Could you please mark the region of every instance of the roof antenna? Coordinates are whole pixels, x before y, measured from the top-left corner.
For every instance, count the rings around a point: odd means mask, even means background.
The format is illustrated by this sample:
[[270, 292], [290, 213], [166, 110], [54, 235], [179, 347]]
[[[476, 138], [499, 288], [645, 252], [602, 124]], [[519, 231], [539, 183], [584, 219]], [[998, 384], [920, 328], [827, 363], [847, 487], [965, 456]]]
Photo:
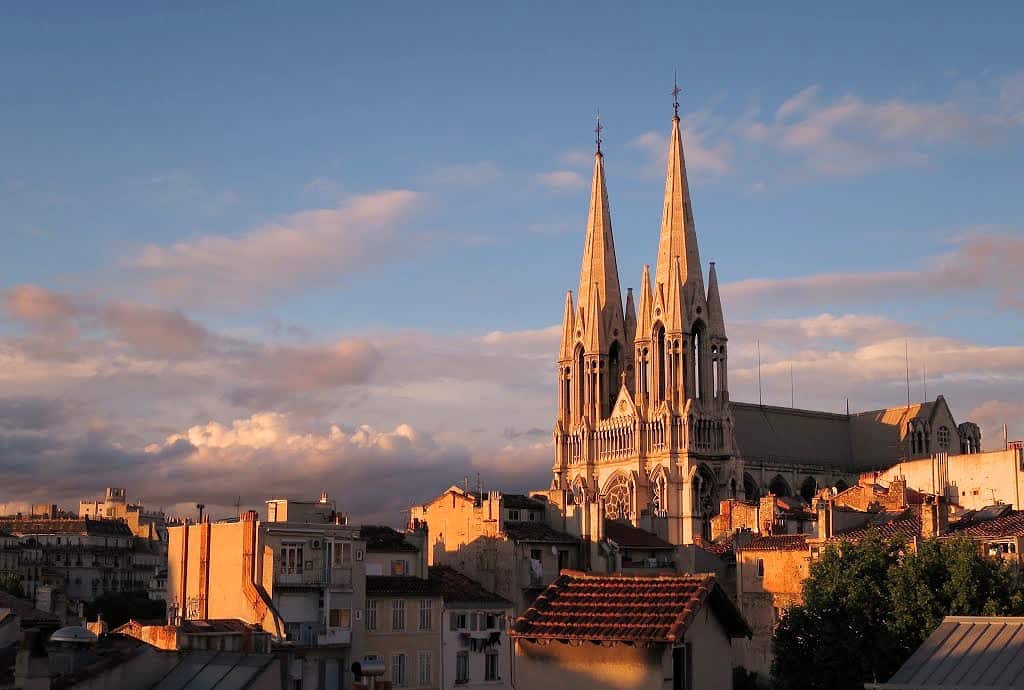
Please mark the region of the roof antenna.
[[923, 397], [924, 401], [928, 401], [927, 382], [927, 364], [925, 359], [922, 365], [923, 369], [922, 371], [923, 393]]
[[600, 114], [599, 109], [595, 116], [596, 125], [594, 130], [595, 134], [596, 152], [599, 155], [603, 155], [601, 147], [602, 141], [601, 133], [604, 128], [601, 123]]
[[674, 87], [671, 93], [673, 97], [674, 119], [678, 120], [679, 118], [678, 114], [679, 106], [678, 96], [682, 91], [678, 85], [677, 74], [677, 70], [674, 70]]
[[908, 340], [905, 340], [905, 352], [906, 374], [907, 405], [908, 410], [911, 405], [910, 380], [909, 363], [909, 345]]
[[791, 409], [795, 409], [795, 391], [793, 371], [793, 366], [790, 362], [790, 372], [791, 394]]
[[761, 362], [759, 342], [759, 338], [755, 339], [757, 358], [757, 377], [758, 383], [759, 405], [763, 407], [763, 392], [761, 378]]

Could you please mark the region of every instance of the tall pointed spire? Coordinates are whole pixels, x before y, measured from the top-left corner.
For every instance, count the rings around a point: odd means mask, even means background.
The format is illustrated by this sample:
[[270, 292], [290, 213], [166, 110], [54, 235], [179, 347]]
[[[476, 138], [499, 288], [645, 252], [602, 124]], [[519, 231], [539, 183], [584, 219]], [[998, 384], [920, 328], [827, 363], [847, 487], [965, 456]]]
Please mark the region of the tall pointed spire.
[[711, 262], [709, 270], [709, 281], [707, 297], [708, 327], [709, 334], [714, 337], [725, 337], [726, 333], [725, 327], [724, 314], [722, 308], [718, 284], [715, 262]]
[[656, 284], [665, 285], [669, 282], [675, 258], [681, 259], [681, 276], [688, 290], [698, 286], [703, 295], [703, 281], [696, 235], [688, 186], [678, 112], [678, 95], [680, 91], [677, 84], [673, 90], [675, 114], [673, 118], [668, 157], [660, 241], [655, 278]]
[[588, 309], [593, 291], [599, 314], [597, 323], [587, 323], [588, 329], [596, 327], [599, 346], [603, 351], [615, 336], [622, 336], [624, 329], [621, 294], [604, 171], [603, 154], [598, 150], [595, 154], [591, 197], [581, 269], [577, 305]]
[[632, 289], [627, 287], [627, 294], [624, 320], [626, 348], [627, 352], [632, 349], [635, 337], [637, 325], [637, 318]]
[[559, 359], [564, 360], [571, 359], [573, 355], [574, 333], [576, 319], [572, 292], [567, 290], [564, 310], [562, 335]]
[[653, 323], [652, 311], [653, 309], [653, 299], [651, 289], [649, 271], [649, 265], [645, 264], [643, 267], [637, 318], [637, 323], [636, 340], [643, 340], [651, 338]]

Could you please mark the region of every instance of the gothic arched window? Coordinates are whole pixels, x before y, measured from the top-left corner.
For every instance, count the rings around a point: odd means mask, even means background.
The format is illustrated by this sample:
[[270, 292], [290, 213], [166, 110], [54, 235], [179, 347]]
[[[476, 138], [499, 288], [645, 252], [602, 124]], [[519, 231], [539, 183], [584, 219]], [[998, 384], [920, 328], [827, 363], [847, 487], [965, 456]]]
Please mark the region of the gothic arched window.
[[651, 473], [649, 481], [650, 485], [651, 499], [654, 515], [658, 517], [662, 517], [666, 515], [668, 508], [668, 482], [664, 467], [658, 467]]
[[614, 341], [611, 346], [609, 353], [608, 392], [607, 410], [609, 415], [613, 409], [621, 384], [622, 363], [621, 350], [618, 341]]
[[571, 487], [571, 491], [574, 503], [577, 505], [583, 505], [586, 501], [586, 486], [584, 478], [582, 476], [578, 476], [572, 483]]
[[937, 432], [937, 440], [939, 448], [943, 450], [948, 450], [950, 445], [950, 432], [948, 427], [944, 426], [940, 426]]
[[616, 474], [606, 485], [603, 493], [606, 510], [606, 517], [610, 519], [622, 519], [627, 520], [631, 519], [633, 512], [633, 489], [627, 477], [621, 474]]
[[666, 396], [666, 365], [667, 367], [665, 328], [659, 323], [655, 329], [654, 339], [655, 343], [655, 365], [657, 369], [657, 384], [658, 400], [664, 400]]
[[581, 345], [576, 352], [576, 381], [577, 385], [576, 416], [577, 420], [582, 420], [585, 403], [585, 383], [587, 378], [585, 369], [584, 350]]
[[745, 497], [746, 501], [755, 501], [759, 500], [761, 493], [760, 489], [755, 479], [748, 473], [744, 473], [743, 482]]
[[792, 491], [787, 481], [780, 475], [776, 475], [771, 481], [769, 485], [769, 491], [776, 496], [784, 497], [788, 497], [792, 495]]
[[817, 491], [817, 482], [813, 477], [809, 476], [805, 478], [805, 479], [800, 488], [800, 495], [806, 503], [811, 503]]
[[705, 394], [701, 377], [701, 371], [703, 367], [703, 326], [699, 322], [694, 325], [692, 337], [693, 387], [694, 398], [703, 399]]

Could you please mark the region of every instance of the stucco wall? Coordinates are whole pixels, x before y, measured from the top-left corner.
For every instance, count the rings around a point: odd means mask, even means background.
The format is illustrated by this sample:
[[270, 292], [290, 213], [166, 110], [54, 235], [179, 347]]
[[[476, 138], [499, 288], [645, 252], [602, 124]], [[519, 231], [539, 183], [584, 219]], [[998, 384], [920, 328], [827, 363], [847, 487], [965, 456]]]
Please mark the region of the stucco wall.
[[[440, 597], [429, 599], [401, 597], [405, 603], [405, 628], [397, 631], [392, 629], [392, 603], [395, 597], [374, 597], [377, 603], [377, 628], [373, 631], [366, 630], [365, 653], [382, 655], [386, 666], [384, 680], [391, 680], [392, 654], [401, 653], [406, 654], [406, 686], [436, 688], [440, 686], [441, 653], [442, 603]], [[431, 681], [429, 686], [420, 686], [419, 681], [418, 652], [431, 652]], [[419, 605], [421, 601], [429, 601], [431, 605], [431, 625], [429, 630], [419, 630]]]
[[[809, 574], [810, 560], [807, 550], [793, 551], [758, 551], [742, 550], [737, 553], [737, 579], [738, 601], [741, 612], [753, 631], [752, 639], [735, 641], [735, 663], [749, 670], [760, 673], [764, 679], [768, 677], [772, 658], [771, 651], [771, 641], [776, 620], [775, 609], [782, 609], [801, 602], [802, 584]], [[764, 577], [757, 577], [757, 559], [765, 560]]]
[[1024, 474], [1021, 470], [1020, 450], [1006, 450], [964, 455], [949, 455], [946, 462], [946, 486], [942, 486], [940, 463], [934, 457], [900, 463], [886, 470], [880, 478], [884, 484], [902, 475], [906, 478], [908, 487], [929, 493], [946, 490], [949, 498], [965, 509], [975, 509], [990, 505], [998, 501], [1012, 505], [1017, 510], [1021, 510], [1024, 493]]
[[[690, 657], [693, 664], [693, 690], [731, 690], [732, 685], [733, 652], [730, 638], [709, 607], [705, 606], [697, 614], [686, 633], [685, 640], [691, 647]], [[672, 677], [670, 664], [669, 671], [664, 678]], [[670, 654], [667, 660], [671, 664]]]
[[671, 682], [665, 683], [664, 679], [671, 676], [671, 666], [665, 669], [666, 645], [641, 648], [619, 645], [611, 647], [596, 646], [587, 641], [576, 647], [556, 642], [544, 644], [519, 639], [515, 642], [514, 682], [515, 688], [578, 688], [592, 690], [656, 690], [671, 687]]

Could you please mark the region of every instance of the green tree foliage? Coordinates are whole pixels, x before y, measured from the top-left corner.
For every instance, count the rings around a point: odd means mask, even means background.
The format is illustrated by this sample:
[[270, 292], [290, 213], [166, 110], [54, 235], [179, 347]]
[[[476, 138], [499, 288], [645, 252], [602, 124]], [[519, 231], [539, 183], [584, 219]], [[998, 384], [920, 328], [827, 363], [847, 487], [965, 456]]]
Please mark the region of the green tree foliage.
[[24, 598], [25, 594], [21, 584], [20, 577], [14, 573], [6, 573], [0, 576], [0, 590], [15, 597]]
[[1024, 610], [1024, 596], [1010, 569], [999, 560], [980, 556], [976, 544], [966, 539], [923, 541], [916, 554], [906, 554], [903, 543], [886, 542], [874, 534], [857, 544], [829, 545], [811, 567], [810, 576], [804, 584], [804, 605], [789, 608], [780, 622], [774, 638], [773, 679], [778, 690], [860, 690], [865, 682], [887, 680], [947, 615], [1016, 614]]
[[152, 620], [163, 620], [166, 616], [166, 603], [162, 600], [151, 600], [145, 591], [137, 592], [112, 592], [104, 593], [85, 606], [85, 615], [88, 620], [95, 620], [100, 613], [111, 630], [133, 619], [141, 621]]

